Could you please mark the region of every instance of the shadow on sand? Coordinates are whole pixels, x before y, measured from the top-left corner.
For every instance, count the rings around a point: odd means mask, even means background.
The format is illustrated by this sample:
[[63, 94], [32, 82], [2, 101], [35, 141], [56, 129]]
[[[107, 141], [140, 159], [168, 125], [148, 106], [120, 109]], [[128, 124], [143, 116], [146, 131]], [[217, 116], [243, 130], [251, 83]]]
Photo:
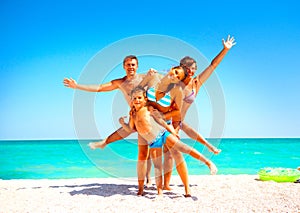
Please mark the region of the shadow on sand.
[[[137, 195], [138, 190], [137, 185], [121, 184], [107, 184], [91, 183], [93, 184], [73, 185], [53, 186], [49, 186], [49, 188], [73, 188], [75, 189], [69, 192], [70, 196], [79, 195], [93, 195], [105, 197], [108, 197], [116, 195], [134, 196], [138, 196]], [[157, 193], [155, 185], [153, 185], [149, 187], [145, 187], [143, 197], [150, 199], [154, 199], [157, 197]], [[181, 197], [183, 197], [183, 194], [177, 193], [170, 191], [164, 191], [164, 196], [169, 197], [167, 198], [173, 199]], [[195, 200], [199, 200], [196, 197], [192, 196], [191, 199]], [[179, 187], [183, 187], [182, 185], [178, 185]]]

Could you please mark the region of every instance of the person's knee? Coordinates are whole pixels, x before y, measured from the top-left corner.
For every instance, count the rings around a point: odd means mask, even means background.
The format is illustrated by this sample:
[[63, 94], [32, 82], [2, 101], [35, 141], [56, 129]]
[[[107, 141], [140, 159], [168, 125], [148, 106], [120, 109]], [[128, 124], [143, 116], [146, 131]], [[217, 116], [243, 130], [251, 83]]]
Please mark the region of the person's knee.
[[162, 170], [162, 163], [160, 159], [160, 161], [158, 160], [153, 160], [153, 164], [155, 169], [160, 170]]
[[184, 122], [182, 122], [181, 125], [182, 132], [183, 131], [185, 132], [189, 130], [189, 126]]
[[174, 149], [172, 152], [172, 156], [176, 162], [176, 163], [180, 163], [180, 162], [184, 161], [184, 159], [182, 153]]
[[138, 156], [138, 160], [147, 160], [148, 158], [149, 153], [148, 146], [139, 146]]

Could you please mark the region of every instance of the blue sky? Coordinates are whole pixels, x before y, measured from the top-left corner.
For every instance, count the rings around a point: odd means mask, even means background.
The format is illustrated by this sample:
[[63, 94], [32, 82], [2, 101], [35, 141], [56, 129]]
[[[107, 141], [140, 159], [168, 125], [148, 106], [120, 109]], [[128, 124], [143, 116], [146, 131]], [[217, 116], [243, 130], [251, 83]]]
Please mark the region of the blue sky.
[[[129, 37], [146, 34], [164, 35], [180, 39], [196, 48], [210, 61], [222, 48], [221, 38], [226, 38], [228, 34], [235, 36], [237, 44], [228, 54], [216, 70], [217, 74], [222, 86], [226, 105], [226, 119], [223, 137], [300, 137], [300, 83], [300, 62], [299, 57], [300, 41], [299, 2], [295, 0], [280, 2], [254, 0], [249, 2], [233, 1], [125, 1], [73, 1], [67, 2], [55, 1], [5, 1], [0, 2], [1, 45], [0, 58], [0, 107], [0, 139], [65, 139], [77, 137], [73, 120], [73, 105], [74, 91], [63, 87], [62, 81], [65, 76], [79, 79], [85, 67], [98, 52], [116, 42]], [[110, 119], [112, 112], [102, 107], [101, 103], [110, 101], [118, 92], [96, 94], [95, 117], [99, 133], [103, 137], [118, 126]], [[200, 131], [205, 137], [209, 137], [212, 115], [207, 96], [204, 89], [197, 99], [196, 106], [199, 111]], [[154, 65], [141, 58], [139, 71], [142, 72], [151, 67], [163, 68], [159, 61]], [[120, 66], [118, 71], [120, 78], [124, 72]], [[90, 79], [90, 84], [101, 83]], [[107, 79], [115, 77], [107, 75]], [[128, 109], [124, 109], [125, 115]]]

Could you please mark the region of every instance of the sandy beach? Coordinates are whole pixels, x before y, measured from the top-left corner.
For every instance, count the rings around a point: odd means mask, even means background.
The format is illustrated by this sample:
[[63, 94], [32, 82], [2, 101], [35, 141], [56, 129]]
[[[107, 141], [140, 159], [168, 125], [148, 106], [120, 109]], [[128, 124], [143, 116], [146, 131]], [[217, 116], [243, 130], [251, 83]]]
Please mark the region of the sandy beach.
[[150, 187], [145, 190], [145, 196], [136, 197], [137, 187], [136, 179], [118, 179], [114, 178], [84, 179], [70, 179], [50, 180], [46, 179], [38, 180], [0, 180], [0, 195], [1, 205], [0, 212], [300, 212], [300, 183], [278, 183], [270, 181], [266, 182], [258, 180], [258, 176], [254, 175], [224, 175], [208, 176], [204, 175], [202, 176], [190, 176], [190, 182], [192, 193], [192, 198], [187, 198], [183, 197], [184, 189], [178, 176], [172, 177], [172, 191], [164, 191], [163, 197], [157, 197], [153, 179], [153, 187]]

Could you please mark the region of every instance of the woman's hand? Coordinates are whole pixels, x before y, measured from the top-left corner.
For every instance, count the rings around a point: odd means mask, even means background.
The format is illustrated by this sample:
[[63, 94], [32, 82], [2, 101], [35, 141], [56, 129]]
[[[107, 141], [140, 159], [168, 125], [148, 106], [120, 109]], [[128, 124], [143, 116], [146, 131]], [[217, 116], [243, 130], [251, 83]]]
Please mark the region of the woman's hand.
[[148, 76], [151, 76], [155, 74], [156, 72], [157, 74], [157, 70], [156, 70], [152, 68], [150, 68], [147, 73]]
[[229, 49], [237, 43], [233, 41], [235, 41], [234, 37], [230, 37], [230, 36], [229, 34], [226, 41], [223, 39], [222, 38], [223, 45], [225, 49]]

